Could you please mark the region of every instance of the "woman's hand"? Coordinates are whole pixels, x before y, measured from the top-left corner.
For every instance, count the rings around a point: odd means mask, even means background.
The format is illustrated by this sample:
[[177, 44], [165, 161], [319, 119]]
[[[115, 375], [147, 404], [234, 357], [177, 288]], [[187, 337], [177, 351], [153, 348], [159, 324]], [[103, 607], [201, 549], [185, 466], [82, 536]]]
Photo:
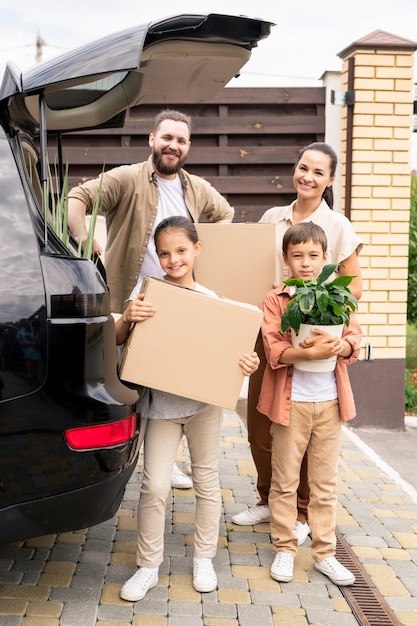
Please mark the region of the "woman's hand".
[[258, 368], [260, 363], [260, 359], [255, 351], [249, 354], [249, 353], [245, 354], [241, 357], [239, 361], [239, 365], [242, 371], [245, 376], [249, 376], [255, 372]]

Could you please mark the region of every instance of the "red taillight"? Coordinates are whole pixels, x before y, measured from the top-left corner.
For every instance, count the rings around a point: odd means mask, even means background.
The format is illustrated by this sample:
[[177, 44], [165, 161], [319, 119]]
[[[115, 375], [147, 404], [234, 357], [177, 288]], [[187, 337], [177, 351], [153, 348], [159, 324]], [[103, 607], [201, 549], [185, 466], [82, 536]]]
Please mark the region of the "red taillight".
[[110, 423], [92, 426], [88, 426], [70, 429], [65, 432], [65, 438], [68, 445], [75, 450], [84, 450], [111, 447], [125, 443], [133, 437], [136, 431], [137, 425], [137, 419], [136, 414], [132, 414], [126, 419]]

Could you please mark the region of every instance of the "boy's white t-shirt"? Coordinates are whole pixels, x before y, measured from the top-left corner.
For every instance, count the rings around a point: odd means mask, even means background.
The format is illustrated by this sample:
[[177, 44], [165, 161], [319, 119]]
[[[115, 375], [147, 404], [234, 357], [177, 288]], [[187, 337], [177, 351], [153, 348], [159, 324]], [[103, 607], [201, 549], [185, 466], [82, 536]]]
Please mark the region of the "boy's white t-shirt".
[[[316, 402], [332, 400], [338, 398], [337, 388], [335, 374], [334, 370], [329, 372], [313, 372], [300, 370], [293, 366], [292, 387], [291, 400], [302, 402]], [[293, 296], [296, 290], [296, 286], [290, 286], [290, 295]]]
[[170, 180], [156, 176], [158, 187], [158, 205], [157, 216], [152, 230], [150, 240], [144, 258], [138, 279], [140, 283], [145, 276], [151, 276], [156, 278], [160, 278], [164, 275], [158, 259], [153, 239], [155, 230], [158, 224], [165, 218], [178, 215], [188, 218], [189, 216], [185, 203], [183, 189], [180, 178], [177, 174], [174, 180]]
[[307, 372], [294, 367], [293, 370], [291, 399], [294, 401], [305, 402], [319, 402], [337, 399], [338, 397], [335, 374], [335, 371], [327, 372]]

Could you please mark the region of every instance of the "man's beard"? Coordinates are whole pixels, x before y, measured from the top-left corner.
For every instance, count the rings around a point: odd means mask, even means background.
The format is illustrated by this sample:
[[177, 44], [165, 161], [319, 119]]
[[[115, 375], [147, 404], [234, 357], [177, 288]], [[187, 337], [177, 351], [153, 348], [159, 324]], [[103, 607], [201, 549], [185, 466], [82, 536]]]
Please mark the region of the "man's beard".
[[153, 152], [153, 160], [155, 168], [158, 172], [165, 175], [169, 175], [176, 174], [182, 167], [186, 161], [186, 157], [179, 158], [176, 164], [166, 164], [163, 160], [161, 152]]

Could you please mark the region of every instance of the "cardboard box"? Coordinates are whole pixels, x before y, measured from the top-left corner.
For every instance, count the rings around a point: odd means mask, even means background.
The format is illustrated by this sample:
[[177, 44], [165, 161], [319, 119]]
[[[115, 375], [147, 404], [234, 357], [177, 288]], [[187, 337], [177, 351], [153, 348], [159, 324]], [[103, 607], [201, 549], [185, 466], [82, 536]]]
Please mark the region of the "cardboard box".
[[258, 307], [221, 298], [217, 298], [177, 286], [160, 279], [145, 277], [141, 290], [145, 295], [145, 299], [155, 306], [156, 311], [153, 317], [135, 324], [125, 344], [120, 362], [119, 375], [122, 380], [234, 410], [245, 378], [237, 362], [242, 355], [253, 350], [260, 327], [263, 314]]
[[275, 224], [243, 223], [218, 224], [208, 223], [197, 223], [196, 227], [202, 244], [202, 251], [196, 260], [195, 269], [195, 276], [199, 283], [213, 290], [220, 296], [255, 305], [260, 307], [267, 292], [272, 289], [276, 274], [275, 259], [276, 255]]

